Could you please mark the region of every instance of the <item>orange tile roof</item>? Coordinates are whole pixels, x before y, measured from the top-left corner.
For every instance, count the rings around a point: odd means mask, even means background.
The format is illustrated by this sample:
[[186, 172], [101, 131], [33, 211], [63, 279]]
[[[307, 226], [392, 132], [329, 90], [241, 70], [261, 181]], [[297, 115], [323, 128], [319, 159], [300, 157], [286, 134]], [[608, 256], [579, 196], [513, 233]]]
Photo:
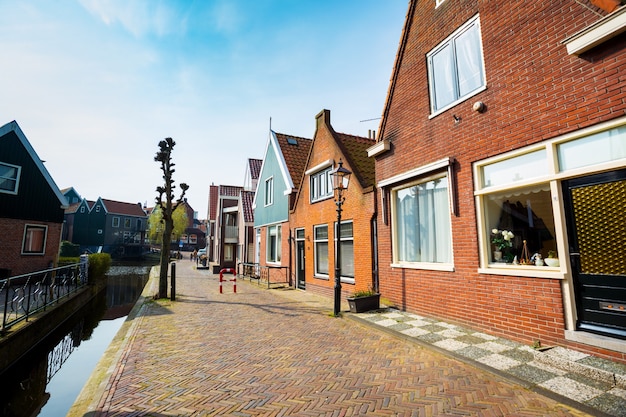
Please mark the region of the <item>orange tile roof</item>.
[[375, 163], [374, 158], [367, 157], [367, 149], [376, 143], [375, 139], [371, 139], [363, 137], [340, 133], [335, 132], [336, 139], [341, 148], [344, 155], [348, 161], [347, 161], [353, 171], [353, 175], [358, 179], [362, 187], [365, 188], [375, 185]]
[[306, 166], [309, 152], [313, 142], [313, 140], [305, 138], [288, 135], [280, 133], [274, 132], [278, 141], [282, 153], [296, 190], [298, 190], [300, 186]]

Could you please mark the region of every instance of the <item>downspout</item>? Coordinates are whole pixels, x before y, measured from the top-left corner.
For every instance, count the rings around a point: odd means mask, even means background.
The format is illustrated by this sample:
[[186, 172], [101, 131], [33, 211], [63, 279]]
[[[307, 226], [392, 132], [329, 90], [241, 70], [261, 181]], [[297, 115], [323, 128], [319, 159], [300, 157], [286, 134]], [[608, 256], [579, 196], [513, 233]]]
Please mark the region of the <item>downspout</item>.
[[292, 238], [292, 230], [293, 229], [289, 228], [289, 234], [288, 239], [289, 245], [289, 263], [288, 267], [289, 287], [293, 286], [292, 285], [292, 242], [296, 241]]
[[378, 252], [377, 222], [377, 190], [374, 186], [374, 205], [375, 209], [371, 219], [371, 228], [370, 226], [371, 234], [372, 262], [372, 288], [375, 292], [379, 293], [379, 275]]

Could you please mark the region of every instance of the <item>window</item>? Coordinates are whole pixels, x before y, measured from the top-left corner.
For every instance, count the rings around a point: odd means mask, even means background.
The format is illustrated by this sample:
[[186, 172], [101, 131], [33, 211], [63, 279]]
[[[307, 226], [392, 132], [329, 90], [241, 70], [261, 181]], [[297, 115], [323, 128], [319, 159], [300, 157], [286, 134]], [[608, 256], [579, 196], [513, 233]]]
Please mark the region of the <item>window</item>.
[[403, 186], [392, 189], [393, 211], [394, 262], [407, 265], [423, 263], [436, 264], [450, 264], [452, 260], [452, 250], [451, 227], [448, 187], [448, 179], [446, 175], [441, 175]]
[[310, 198], [311, 202], [314, 202], [326, 199], [332, 197], [334, 192], [332, 178], [331, 174], [332, 170], [332, 166], [316, 173], [310, 175]]
[[342, 222], [340, 231], [341, 241], [341, 276], [343, 281], [354, 283], [354, 252], [353, 229], [353, 222]]
[[80, 209], [80, 213], [85, 213], [85, 208], [83, 205]]
[[195, 245], [196, 243], [197, 245], [197, 235], [195, 234], [190, 234], [189, 237], [189, 244]]
[[124, 221], [124, 228], [131, 228], [131, 219], [129, 218], [125, 218]]
[[314, 226], [314, 248], [315, 270], [314, 272], [316, 276], [329, 276], [328, 243], [328, 225], [321, 225], [319, 226]]
[[273, 204], [273, 195], [274, 191], [273, 182], [273, 177], [269, 177], [265, 182], [265, 206], [268, 206]]
[[281, 225], [275, 225], [273, 226], [268, 226], [267, 231], [267, 239], [266, 258], [267, 262], [279, 263], [281, 260]]
[[24, 235], [23, 242], [22, 250], [22, 254], [28, 254], [43, 255], [45, 252], [45, 248], [47, 233], [47, 226], [41, 225], [25, 225]]
[[96, 212], [100, 212], [100, 206], [96, 206], [95, 209]]
[[113, 217], [112, 220], [112, 227], [116, 227], [115, 228], [119, 227], [120, 223], [120, 218], [118, 217]]
[[[482, 273], [501, 273], [503, 268], [516, 270], [519, 275], [554, 277], [556, 273], [562, 275], [560, 267], [543, 266], [539, 268], [527, 262], [536, 252], [546, 259], [550, 252], [565, 253], [565, 248], [559, 248], [558, 240], [565, 241], [565, 222], [559, 214], [562, 209], [557, 193], [563, 180], [602, 171], [609, 171], [622, 168], [626, 159], [626, 118], [584, 129], [505, 154], [500, 155], [477, 162], [474, 167], [476, 204], [478, 212], [478, 228], [481, 242], [480, 246]], [[504, 230], [512, 232], [511, 246], [498, 251], [493, 241], [494, 232], [500, 233]]]
[[141, 231], [143, 228], [143, 224], [141, 219], [137, 219], [136, 224], [136, 229], [137, 231]]
[[429, 53], [427, 55], [429, 82], [429, 87], [431, 102], [431, 113], [436, 114], [450, 107], [456, 103], [484, 89], [485, 85], [485, 80], [480, 31], [480, 23], [477, 15], [461, 27]]
[[0, 192], [10, 194], [17, 194], [18, 190], [21, 167], [5, 163], [0, 163]]

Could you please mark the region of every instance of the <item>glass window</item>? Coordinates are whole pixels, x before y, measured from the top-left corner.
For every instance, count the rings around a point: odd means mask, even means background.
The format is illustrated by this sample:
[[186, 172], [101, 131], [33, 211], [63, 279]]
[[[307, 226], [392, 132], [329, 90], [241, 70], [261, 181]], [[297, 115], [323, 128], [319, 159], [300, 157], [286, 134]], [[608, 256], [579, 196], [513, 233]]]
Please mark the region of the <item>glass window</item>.
[[354, 275], [354, 252], [353, 229], [353, 222], [341, 222], [341, 277], [351, 278], [353, 283]]
[[267, 246], [266, 250], [267, 254], [266, 258], [267, 262], [272, 262], [277, 263], [281, 262], [281, 225], [276, 225], [272, 226], [268, 226], [267, 231], [268, 234], [267, 239]]
[[429, 85], [431, 101], [431, 111], [435, 113], [460, 101], [485, 86], [482, 50], [480, 35], [480, 24], [478, 15], [456, 31], [448, 38], [427, 55], [429, 78]]
[[10, 194], [17, 194], [19, 182], [21, 167], [5, 163], [0, 163], [0, 192]]
[[393, 206], [394, 261], [400, 263], [452, 263], [451, 225], [447, 175], [438, 178], [392, 190], [393, 196]]
[[[484, 209], [486, 229], [483, 236], [489, 236], [489, 245], [490, 249], [489, 258], [489, 263], [522, 263], [529, 262], [535, 253], [541, 254], [546, 259], [551, 251], [557, 252], [555, 227], [550, 189], [548, 184], [544, 184], [515, 190], [488, 194], [484, 196]], [[503, 231], [509, 234], [509, 239], [502, 241]], [[526, 249], [523, 248], [526, 241]]]
[[545, 148], [541, 150], [524, 154], [519, 156], [500, 161], [487, 165], [482, 168], [483, 176], [483, 187], [496, 186], [510, 184], [520, 181], [540, 177], [548, 174], [548, 169], [547, 158]]
[[314, 241], [315, 275], [329, 276], [328, 244], [328, 226], [326, 225], [314, 226]]
[[129, 218], [125, 218], [124, 221], [124, 228], [130, 228], [131, 226], [131, 219]]
[[47, 226], [39, 225], [26, 225], [24, 234], [22, 250], [22, 254], [45, 254], [45, 248], [47, 232]]
[[197, 235], [195, 234], [190, 234], [189, 237], [189, 243], [193, 245], [197, 244]]
[[80, 209], [80, 213], [85, 213], [85, 208], [83, 205]]
[[311, 202], [315, 202], [329, 198], [333, 196], [333, 187], [332, 176], [330, 175], [332, 171], [332, 166], [325, 169], [314, 174], [311, 174], [310, 179], [310, 196]]
[[273, 203], [273, 177], [269, 177], [265, 182], [265, 206], [272, 205]]
[[120, 223], [120, 218], [118, 217], [113, 217], [112, 220], [112, 227], [119, 227]]
[[564, 171], [619, 159], [626, 158], [626, 126], [621, 126], [614, 129], [601, 132], [582, 138], [559, 144], [557, 147], [558, 150], [559, 170]]

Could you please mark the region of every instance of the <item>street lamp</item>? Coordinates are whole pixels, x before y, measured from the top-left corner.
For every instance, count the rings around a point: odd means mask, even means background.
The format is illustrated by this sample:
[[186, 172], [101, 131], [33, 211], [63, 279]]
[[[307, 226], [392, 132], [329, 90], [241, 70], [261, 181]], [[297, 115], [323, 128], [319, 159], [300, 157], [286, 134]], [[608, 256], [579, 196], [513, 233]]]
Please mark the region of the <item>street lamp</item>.
[[341, 159], [340, 158], [337, 168], [331, 172], [333, 183], [333, 189], [337, 192], [336, 194], [335, 203], [337, 207], [337, 223], [335, 231], [337, 245], [336, 248], [335, 271], [334, 300], [334, 316], [336, 317], [340, 315], [341, 293], [341, 220], [342, 206], [346, 196], [341, 195], [347, 190], [352, 172], [344, 167]]

